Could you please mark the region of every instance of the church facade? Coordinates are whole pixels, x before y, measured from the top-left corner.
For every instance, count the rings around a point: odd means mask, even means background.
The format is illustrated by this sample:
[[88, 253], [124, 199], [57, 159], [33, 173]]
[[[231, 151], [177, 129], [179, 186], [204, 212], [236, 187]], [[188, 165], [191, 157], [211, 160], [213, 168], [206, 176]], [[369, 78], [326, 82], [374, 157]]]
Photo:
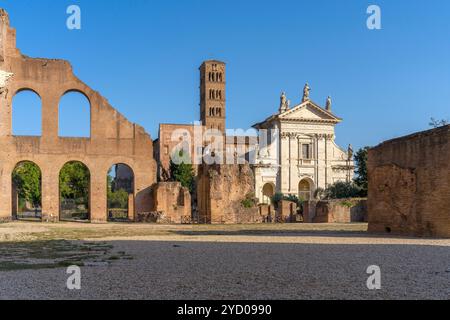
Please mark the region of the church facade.
[[254, 125], [255, 129], [259, 130], [259, 148], [254, 166], [256, 196], [260, 202], [269, 204], [272, 196], [276, 193], [281, 193], [285, 195], [295, 195], [304, 200], [313, 199], [318, 188], [324, 189], [328, 186], [339, 181], [351, 181], [354, 175], [353, 152], [350, 145], [347, 151], [339, 147], [335, 142], [335, 126], [343, 120], [333, 114], [331, 108], [331, 98], [328, 97], [325, 108], [320, 106], [309, 98], [310, 89], [307, 83], [304, 89], [303, 98], [299, 104], [291, 108], [285, 94], [281, 94], [279, 111], [263, 121]]

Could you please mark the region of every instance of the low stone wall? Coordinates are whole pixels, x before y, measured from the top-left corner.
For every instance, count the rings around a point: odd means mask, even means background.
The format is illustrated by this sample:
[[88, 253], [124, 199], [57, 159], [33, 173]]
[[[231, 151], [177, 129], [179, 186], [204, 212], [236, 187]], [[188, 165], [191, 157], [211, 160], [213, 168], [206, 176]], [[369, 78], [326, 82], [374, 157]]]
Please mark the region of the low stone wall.
[[367, 199], [337, 199], [333, 200], [311, 201], [304, 204], [304, 216], [305, 222], [312, 223], [342, 223], [363, 222], [367, 222]]
[[272, 205], [268, 205], [264, 204], [259, 206], [260, 214], [263, 222], [268, 223], [282, 223], [299, 222], [303, 222], [303, 218], [298, 212], [298, 208], [297, 203], [291, 201], [283, 200], [278, 203], [277, 209]]

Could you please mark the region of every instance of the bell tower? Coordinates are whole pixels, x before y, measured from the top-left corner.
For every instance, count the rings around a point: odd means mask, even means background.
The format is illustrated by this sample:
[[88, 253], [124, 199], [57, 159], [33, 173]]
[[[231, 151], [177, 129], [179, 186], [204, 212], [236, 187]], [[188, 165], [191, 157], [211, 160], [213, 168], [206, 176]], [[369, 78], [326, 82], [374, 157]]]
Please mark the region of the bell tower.
[[208, 129], [217, 129], [225, 135], [226, 125], [226, 110], [225, 87], [226, 82], [225, 63], [215, 60], [209, 60], [204, 62], [200, 67], [200, 119], [203, 125]]

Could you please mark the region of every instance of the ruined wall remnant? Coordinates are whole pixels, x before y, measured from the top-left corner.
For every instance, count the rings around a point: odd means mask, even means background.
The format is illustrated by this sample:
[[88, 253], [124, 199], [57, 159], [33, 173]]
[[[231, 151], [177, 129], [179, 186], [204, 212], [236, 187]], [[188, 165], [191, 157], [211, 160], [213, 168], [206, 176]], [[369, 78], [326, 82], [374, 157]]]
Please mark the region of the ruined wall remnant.
[[[152, 140], [142, 127], [131, 122], [109, 105], [107, 100], [76, 77], [68, 61], [49, 59], [35, 59], [24, 56], [16, 47], [15, 30], [10, 27], [8, 16], [4, 10], [0, 10], [0, 70], [3, 78], [11, 76], [0, 93], [0, 177], [0, 219], [11, 218], [12, 204], [11, 175], [17, 163], [24, 161], [31, 161], [38, 165], [42, 173], [42, 210], [44, 219], [51, 217], [56, 220], [59, 216], [59, 171], [68, 161], [79, 161], [85, 164], [90, 172], [90, 220], [102, 222], [107, 220], [107, 185], [106, 174], [113, 164], [122, 163], [127, 165], [133, 170], [135, 178], [134, 191], [136, 213], [150, 211], [150, 188], [156, 181], [156, 164], [152, 158], [153, 150]], [[89, 138], [62, 138], [58, 136], [58, 110], [61, 97], [65, 94], [73, 91], [84, 94], [90, 103], [91, 133]], [[13, 96], [22, 90], [31, 90], [38, 94], [42, 101], [42, 136], [37, 137], [12, 136], [12, 107]]]
[[200, 165], [199, 170], [197, 189], [197, 198], [200, 222], [209, 223], [251, 223], [262, 222], [262, 217], [257, 206], [246, 207], [243, 202], [251, 203], [254, 193], [254, 176], [250, 167], [247, 163], [246, 165]]
[[335, 200], [329, 200], [317, 201], [315, 205], [315, 212], [314, 216], [312, 220], [313, 223], [346, 223], [363, 222], [367, 222], [367, 200], [363, 199], [337, 199]]
[[159, 220], [153, 222], [176, 223], [187, 223], [191, 222], [191, 197], [188, 189], [181, 186], [181, 182], [160, 182], [152, 188], [153, 201], [152, 212], [160, 213]]
[[418, 236], [450, 237], [450, 125], [439, 128], [388, 141], [370, 150], [368, 163], [369, 185], [368, 211], [369, 215], [369, 232], [391, 232], [395, 234]]

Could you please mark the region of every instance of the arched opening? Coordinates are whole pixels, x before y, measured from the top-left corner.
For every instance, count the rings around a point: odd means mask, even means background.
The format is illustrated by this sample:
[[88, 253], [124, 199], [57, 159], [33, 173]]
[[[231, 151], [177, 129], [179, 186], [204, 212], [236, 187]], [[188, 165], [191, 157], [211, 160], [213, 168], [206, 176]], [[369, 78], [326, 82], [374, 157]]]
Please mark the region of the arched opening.
[[300, 181], [299, 186], [299, 198], [303, 200], [307, 201], [311, 200], [312, 196], [312, 184], [308, 179], [304, 179]]
[[127, 221], [133, 218], [134, 214], [134, 174], [132, 170], [128, 165], [122, 164], [115, 164], [109, 169], [107, 176], [107, 207], [108, 221]]
[[82, 93], [75, 91], [70, 91], [62, 95], [59, 106], [59, 137], [90, 137], [90, 113], [91, 107], [88, 98]]
[[16, 136], [42, 136], [42, 105], [40, 96], [35, 92], [29, 89], [19, 90], [13, 99], [12, 106], [12, 134]]
[[262, 194], [263, 192], [263, 201], [261, 201], [265, 204], [271, 204], [271, 200], [272, 198], [275, 194], [275, 189], [272, 183], [266, 183], [263, 187]]
[[42, 220], [42, 194], [41, 190], [42, 180], [42, 176], [40, 168], [34, 163], [29, 161], [25, 161], [17, 164], [12, 173], [12, 216], [14, 220]]
[[88, 221], [90, 218], [90, 173], [88, 168], [82, 163], [75, 160], [64, 165], [60, 172], [59, 179], [60, 203], [60, 220], [65, 221]]

